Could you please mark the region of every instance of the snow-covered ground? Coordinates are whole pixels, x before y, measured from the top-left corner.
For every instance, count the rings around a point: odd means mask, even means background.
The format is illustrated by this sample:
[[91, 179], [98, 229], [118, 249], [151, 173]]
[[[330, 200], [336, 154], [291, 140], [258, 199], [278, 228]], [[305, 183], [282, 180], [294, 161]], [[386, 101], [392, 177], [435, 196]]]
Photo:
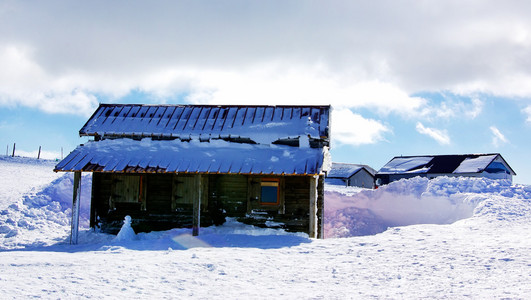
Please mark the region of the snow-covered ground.
[[396, 182], [374, 191], [330, 186], [326, 188], [325, 234], [329, 238], [322, 240], [309, 239], [307, 235], [255, 228], [229, 220], [222, 226], [202, 228], [199, 237], [192, 237], [189, 229], [174, 229], [170, 231], [134, 234], [125, 225], [121, 234], [113, 236], [86, 230], [90, 195], [90, 175], [83, 176], [81, 223], [86, 228], [81, 231], [79, 245], [68, 245], [72, 183], [72, 175], [56, 174], [51, 171], [56, 162], [21, 158], [0, 157], [0, 294], [2, 298], [142, 298], [281, 299], [424, 298], [531, 299], [531, 187], [484, 179], [440, 178], [429, 181], [419, 178]]

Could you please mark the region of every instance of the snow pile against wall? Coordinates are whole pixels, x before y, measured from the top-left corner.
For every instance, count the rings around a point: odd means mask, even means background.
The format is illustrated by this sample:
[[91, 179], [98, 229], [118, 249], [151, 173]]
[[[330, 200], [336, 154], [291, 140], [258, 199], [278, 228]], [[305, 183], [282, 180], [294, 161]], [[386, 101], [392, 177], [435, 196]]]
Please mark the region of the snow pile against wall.
[[[0, 181], [4, 186], [0, 195], [0, 237], [3, 237], [0, 249], [7, 248], [18, 248], [30, 245], [47, 245], [51, 240], [63, 238], [68, 234], [71, 217], [73, 174], [59, 174], [51, 172], [56, 161], [3, 157], [0, 161]], [[88, 227], [88, 223], [90, 204], [91, 174], [83, 175], [81, 191], [82, 195], [80, 222], [81, 227]]]
[[529, 216], [529, 199], [531, 199], [531, 186], [511, 185], [509, 181], [482, 178], [448, 177], [440, 177], [430, 180], [426, 178], [416, 177], [411, 179], [397, 181], [376, 190], [344, 189], [326, 187], [325, 196], [325, 237], [344, 237], [375, 234], [384, 231], [389, 227], [419, 224], [449, 224], [467, 218], [480, 216], [502, 220], [512, 218]]
[[[25, 195], [23, 203], [30, 211], [40, 211], [44, 218], [59, 224], [68, 225], [70, 224], [73, 190], [73, 172], [62, 176], [51, 183], [41, 191], [34, 195]], [[81, 194], [82, 200], [80, 203], [80, 225], [83, 227], [88, 227], [89, 223], [91, 188], [91, 173], [83, 174], [81, 182]]]

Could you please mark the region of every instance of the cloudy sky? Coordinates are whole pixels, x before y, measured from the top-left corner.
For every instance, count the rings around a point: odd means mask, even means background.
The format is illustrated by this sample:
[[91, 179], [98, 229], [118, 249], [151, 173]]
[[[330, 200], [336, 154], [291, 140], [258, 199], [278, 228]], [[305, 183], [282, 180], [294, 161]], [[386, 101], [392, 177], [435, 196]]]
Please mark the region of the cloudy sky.
[[15, 142], [18, 154], [35, 152], [41, 145], [47, 156], [57, 157], [63, 147], [65, 155], [83, 141], [76, 134], [99, 103], [200, 103], [225, 104], [331, 104], [334, 108], [332, 119], [333, 161], [368, 164], [377, 170], [396, 155], [483, 153], [500, 152], [517, 173], [515, 182], [531, 184], [531, 163], [529, 157], [531, 145], [531, 1], [179, 1], [5, 1], [0, 1], [0, 146], [9, 154]]

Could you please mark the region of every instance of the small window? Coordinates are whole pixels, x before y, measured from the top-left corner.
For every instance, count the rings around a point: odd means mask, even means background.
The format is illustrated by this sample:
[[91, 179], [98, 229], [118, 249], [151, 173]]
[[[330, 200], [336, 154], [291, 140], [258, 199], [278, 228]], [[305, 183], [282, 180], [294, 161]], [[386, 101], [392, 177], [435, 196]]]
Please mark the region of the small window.
[[488, 173], [492, 173], [494, 174], [499, 173], [503, 173], [510, 174], [510, 173], [503, 163], [494, 161], [496, 162], [493, 162], [484, 170]]
[[265, 205], [278, 205], [279, 203], [279, 180], [277, 179], [269, 179], [265, 180], [261, 180], [261, 191], [260, 204]]

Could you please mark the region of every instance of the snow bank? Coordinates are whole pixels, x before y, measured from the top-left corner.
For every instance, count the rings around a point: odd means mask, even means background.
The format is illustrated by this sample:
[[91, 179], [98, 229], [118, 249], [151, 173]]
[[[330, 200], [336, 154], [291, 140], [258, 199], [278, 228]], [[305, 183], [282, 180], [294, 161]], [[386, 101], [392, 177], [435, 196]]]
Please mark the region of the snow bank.
[[[63, 239], [68, 235], [71, 216], [73, 174], [58, 174], [51, 171], [57, 162], [52, 160], [41, 160], [17, 157], [0, 157], [0, 179], [6, 188], [0, 190], [0, 237], [3, 237], [0, 249], [19, 248], [29, 246], [47, 245]], [[81, 210], [80, 223], [82, 227], [88, 227], [91, 184], [91, 174], [85, 174], [82, 181], [82, 196], [85, 201], [81, 201]]]
[[430, 180], [426, 178], [416, 177], [411, 179], [397, 181], [376, 190], [326, 188], [325, 197], [325, 237], [343, 237], [376, 234], [384, 231], [389, 227], [419, 224], [449, 224], [459, 220], [476, 216], [486, 216], [500, 220], [510, 218], [529, 216], [529, 199], [531, 199], [531, 186], [511, 185], [510, 181], [481, 178], [451, 177], [440, 177]]
[[[520, 218], [529, 218], [530, 212], [531, 186], [511, 185], [509, 181], [480, 178], [440, 177], [430, 180], [418, 177], [413, 179], [397, 181], [376, 190], [326, 185], [325, 192], [325, 217], [324, 221], [325, 237], [348, 237], [381, 233], [391, 227], [418, 224], [448, 224], [471, 217], [494, 221], [512, 220]], [[17, 169], [26, 183], [26, 191], [8, 194], [10, 200], [2, 200], [6, 207], [0, 211], [0, 235], [3, 239], [0, 248], [6, 249], [40, 245], [49, 245], [68, 238], [70, 226], [73, 178], [72, 174], [58, 175], [51, 172], [54, 162], [46, 162], [24, 159], [6, 160], [5, 158], [0, 161], [2, 167], [12, 163], [13, 169], [1, 168], [0, 176], [7, 178], [7, 173]], [[280, 236], [287, 233], [274, 229], [261, 229], [241, 224], [229, 219], [222, 227], [201, 228], [201, 235], [211, 235], [205, 243], [217, 245], [225, 245], [216, 242], [216, 235], [231, 236], [232, 244], [244, 245], [243, 239], [250, 240], [259, 235]], [[80, 224], [82, 228], [89, 228], [91, 174], [84, 174], [82, 180], [82, 196], [80, 216]], [[170, 231], [172, 233], [140, 233], [133, 238], [116, 239], [121, 242], [135, 239], [141, 243], [167, 236], [179, 236], [183, 238], [188, 235], [187, 229]], [[84, 234], [85, 242], [108, 241], [114, 238], [103, 235], [90, 235]], [[42, 178], [35, 178], [35, 182], [27, 179], [25, 173], [32, 174], [39, 170], [44, 174], [52, 173], [54, 176], [36, 174]], [[49, 181], [47, 185], [40, 183], [43, 178]], [[171, 246], [174, 242], [169, 242], [162, 245]], [[308, 237], [299, 236], [303, 240]]]
[[[201, 228], [199, 237], [191, 236], [191, 229], [174, 229], [166, 231], [136, 234], [136, 239], [130, 237], [116, 242], [117, 236], [81, 230], [78, 245], [68, 245], [70, 208], [71, 177], [51, 173], [52, 166], [21, 163], [11, 166], [0, 158], [0, 180], [10, 180], [14, 170], [18, 179], [0, 187], [0, 230], [0, 249], [27, 248], [22, 250], [0, 251], [0, 291], [3, 297], [11, 299], [25, 298], [90, 298], [265, 299], [436, 299], [440, 298], [515, 299], [531, 299], [529, 280], [531, 206], [528, 186], [510, 186], [505, 182], [480, 179], [439, 178], [434, 180], [415, 179], [400, 181], [374, 191], [326, 186], [326, 223], [328, 236], [372, 235], [350, 238], [310, 239], [304, 234], [257, 228], [228, 219], [224, 225]], [[391, 228], [380, 234], [397, 219], [411, 224], [418, 218], [434, 223], [456, 219], [457, 207], [467, 207], [468, 218], [446, 225], [422, 224]], [[88, 218], [88, 210], [83, 210], [80, 218]], [[89, 177], [83, 179], [83, 184], [90, 185]]]

